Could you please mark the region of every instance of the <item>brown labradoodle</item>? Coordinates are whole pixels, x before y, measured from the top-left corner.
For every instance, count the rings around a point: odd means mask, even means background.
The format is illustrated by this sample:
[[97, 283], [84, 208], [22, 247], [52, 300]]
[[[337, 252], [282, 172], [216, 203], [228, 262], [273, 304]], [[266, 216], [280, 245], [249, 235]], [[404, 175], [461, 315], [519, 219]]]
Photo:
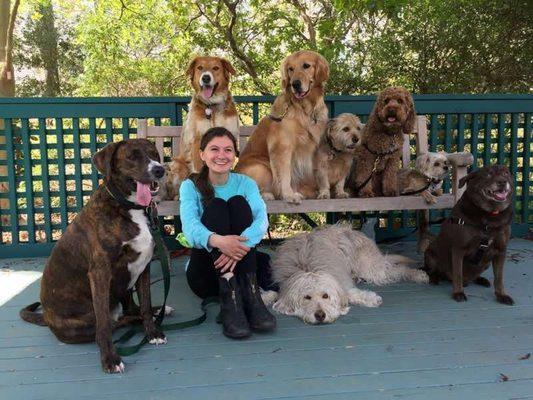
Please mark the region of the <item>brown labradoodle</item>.
[[355, 173], [351, 180], [351, 188], [358, 197], [390, 196], [398, 196], [398, 175], [404, 138], [403, 134], [413, 133], [416, 116], [413, 100], [410, 94], [404, 87], [388, 87], [379, 93], [376, 103], [363, 132], [362, 146], [357, 150]]

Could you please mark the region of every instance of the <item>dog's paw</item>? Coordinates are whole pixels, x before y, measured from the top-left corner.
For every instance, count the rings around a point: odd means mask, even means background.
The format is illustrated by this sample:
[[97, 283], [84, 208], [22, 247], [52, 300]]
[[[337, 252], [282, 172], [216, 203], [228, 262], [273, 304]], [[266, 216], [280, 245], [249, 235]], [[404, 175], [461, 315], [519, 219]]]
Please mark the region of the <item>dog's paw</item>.
[[275, 198], [273, 194], [269, 192], [264, 192], [260, 194], [265, 202], [266, 201], [274, 200]]
[[295, 192], [293, 192], [293, 193], [286, 196], [284, 196], [284, 200], [289, 203], [298, 204], [300, 204], [304, 197], [301, 193]]
[[373, 292], [369, 291], [368, 290], [363, 297], [364, 305], [368, 307], [379, 307], [382, 303], [382, 297]]
[[458, 302], [463, 302], [467, 301], [467, 297], [464, 292], [456, 292], [458, 293], [453, 293], [452, 296], [453, 299]]
[[503, 304], [510, 305], [514, 305], [514, 301], [511, 296], [504, 294], [496, 294], [496, 298], [498, 302]]
[[350, 194], [345, 191], [335, 192], [335, 198], [342, 199], [351, 197], [348, 195]]
[[[165, 305], [164, 315], [167, 316], [172, 314], [175, 308], [168, 306]], [[156, 317], [160, 314], [161, 310], [161, 308], [158, 308], [154, 313], [154, 317]]]
[[266, 306], [270, 306], [271, 305], [276, 301], [278, 297], [278, 293], [275, 291], [270, 290], [266, 291], [265, 291], [261, 289], [261, 297], [263, 302]]
[[148, 340], [150, 344], [157, 345], [165, 344], [167, 343], [167, 339], [165, 335], [160, 331], [156, 329], [148, 335]]
[[330, 197], [330, 191], [328, 190], [322, 190], [318, 193], [317, 198], [318, 199], [329, 199]]
[[425, 284], [429, 283], [429, 278], [428, 274], [424, 271], [419, 269], [415, 269], [412, 273], [412, 281], [418, 283], [423, 283]]
[[109, 373], [122, 373], [126, 370], [124, 364], [121, 359], [117, 354], [111, 354], [101, 358], [102, 366], [104, 372]]
[[382, 298], [374, 292], [370, 291], [356, 289], [354, 290], [350, 290], [349, 295], [349, 303], [353, 304], [357, 304], [368, 307], [379, 307], [382, 303]]

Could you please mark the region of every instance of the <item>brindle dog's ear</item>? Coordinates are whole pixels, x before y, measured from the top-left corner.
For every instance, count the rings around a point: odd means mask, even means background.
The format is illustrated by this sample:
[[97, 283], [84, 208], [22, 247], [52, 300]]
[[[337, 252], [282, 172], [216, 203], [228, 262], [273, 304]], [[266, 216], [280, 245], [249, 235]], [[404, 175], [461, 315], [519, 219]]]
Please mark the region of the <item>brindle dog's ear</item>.
[[416, 121], [416, 113], [413, 99], [411, 95], [408, 91], [405, 91], [405, 98], [404, 100], [408, 109], [408, 115], [404, 124], [403, 128], [403, 132], [406, 134], [412, 134], [414, 131], [414, 129]]
[[114, 155], [119, 146], [123, 142], [113, 142], [115, 143], [110, 143], [93, 155], [92, 160], [93, 163], [96, 167], [100, 173], [106, 177], [110, 174], [111, 170], [111, 163]]
[[225, 78], [229, 80], [230, 75], [235, 75], [236, 73], [235, 69], [229, 61], [225, 59], [221, 59], [221, 61], [224, 71]]
[[460, 179], [458, 187], [461, 188], [469, 181], [474, 178], [479, 174], [479, 171], [477, 170], [470, 173], [464, 177]]
[[191, 84], [194, 78], [194, 74], [198, 57], [195, 57], [190, 63], [186, 71], [186, 75], [190, 78]]

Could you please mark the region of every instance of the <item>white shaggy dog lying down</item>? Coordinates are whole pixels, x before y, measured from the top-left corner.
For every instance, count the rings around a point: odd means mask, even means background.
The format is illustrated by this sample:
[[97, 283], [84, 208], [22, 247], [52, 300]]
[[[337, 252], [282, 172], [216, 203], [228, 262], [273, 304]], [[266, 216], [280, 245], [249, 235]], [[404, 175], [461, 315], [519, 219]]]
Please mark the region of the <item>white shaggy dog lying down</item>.
[[355, 282], [360, 280], [379, 285], [383, 285], [404, 280], [425, 283], [429, 282], [427, 274], [423, 271], [405, 267], [414, 261], [401, 255], [383, 255], [373, 241], [360, 232], [345, 224], [338, 224], [319, 228], [307, 233], [299, 234], [287, 240], [278, 247], [272, 259], [272, 278], [280, 287], [279, 295], [271, 291], [264, 293], [263, 299], [267, 304], [275, 301], [273, 309], [283, 314], [296, 316], [309, 324], [332, 323], [341, 315], [345, 315], [350, 309], [349, 304], [356, 304], [371, 307], [378, 307], [382, 302], [381, 297], [372, 291], [355, 288]]

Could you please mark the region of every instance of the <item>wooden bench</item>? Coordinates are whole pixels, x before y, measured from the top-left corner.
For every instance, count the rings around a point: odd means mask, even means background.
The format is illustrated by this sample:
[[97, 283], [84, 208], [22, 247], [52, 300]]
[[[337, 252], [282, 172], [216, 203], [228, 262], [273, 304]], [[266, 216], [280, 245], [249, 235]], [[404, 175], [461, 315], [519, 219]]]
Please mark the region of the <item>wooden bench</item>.
[[[470, 153], [455, 153], [454, 157], [450, 157], [453, 166], [452, 175], [452, 193], [446, 193], [438, 197], [436, 204], [429, 204], [419, 195], [391, 197], [358, 198], [338, 199], [304, 199], [301, 204], [291, 204], [281, 200], [266, 201], [268, 213], [274, 214], [289, 213], [369, 211], [438, 209], [452, 208], [465, 189], [458, 187], [459, 180], [467, 174], [467, 167], [474, 161]], [[171, 139], [171, 155], [178, 154], [180, 137], [182, 126], [148, 126], [146, 119], [138, 119], [137, 138], [153, 138], [161, 158], [163, 160], [164, 139]], [[417, 116], [416, 131], [416, 155], [428, 152], [427, 122], [425, 116]], [[163, 216], [179, 215], [179, 206], [177, 201], [162, 201], [158, 207], [159, 214]], [[405, 139], [402, 154], [402, 162], [404, 167], [409, 167], [411, 152], [409, 141], [409, 135], [404, 135]], [[255, 126], [243, 126], [240, 130], [240, 148], [243, 149]]]

